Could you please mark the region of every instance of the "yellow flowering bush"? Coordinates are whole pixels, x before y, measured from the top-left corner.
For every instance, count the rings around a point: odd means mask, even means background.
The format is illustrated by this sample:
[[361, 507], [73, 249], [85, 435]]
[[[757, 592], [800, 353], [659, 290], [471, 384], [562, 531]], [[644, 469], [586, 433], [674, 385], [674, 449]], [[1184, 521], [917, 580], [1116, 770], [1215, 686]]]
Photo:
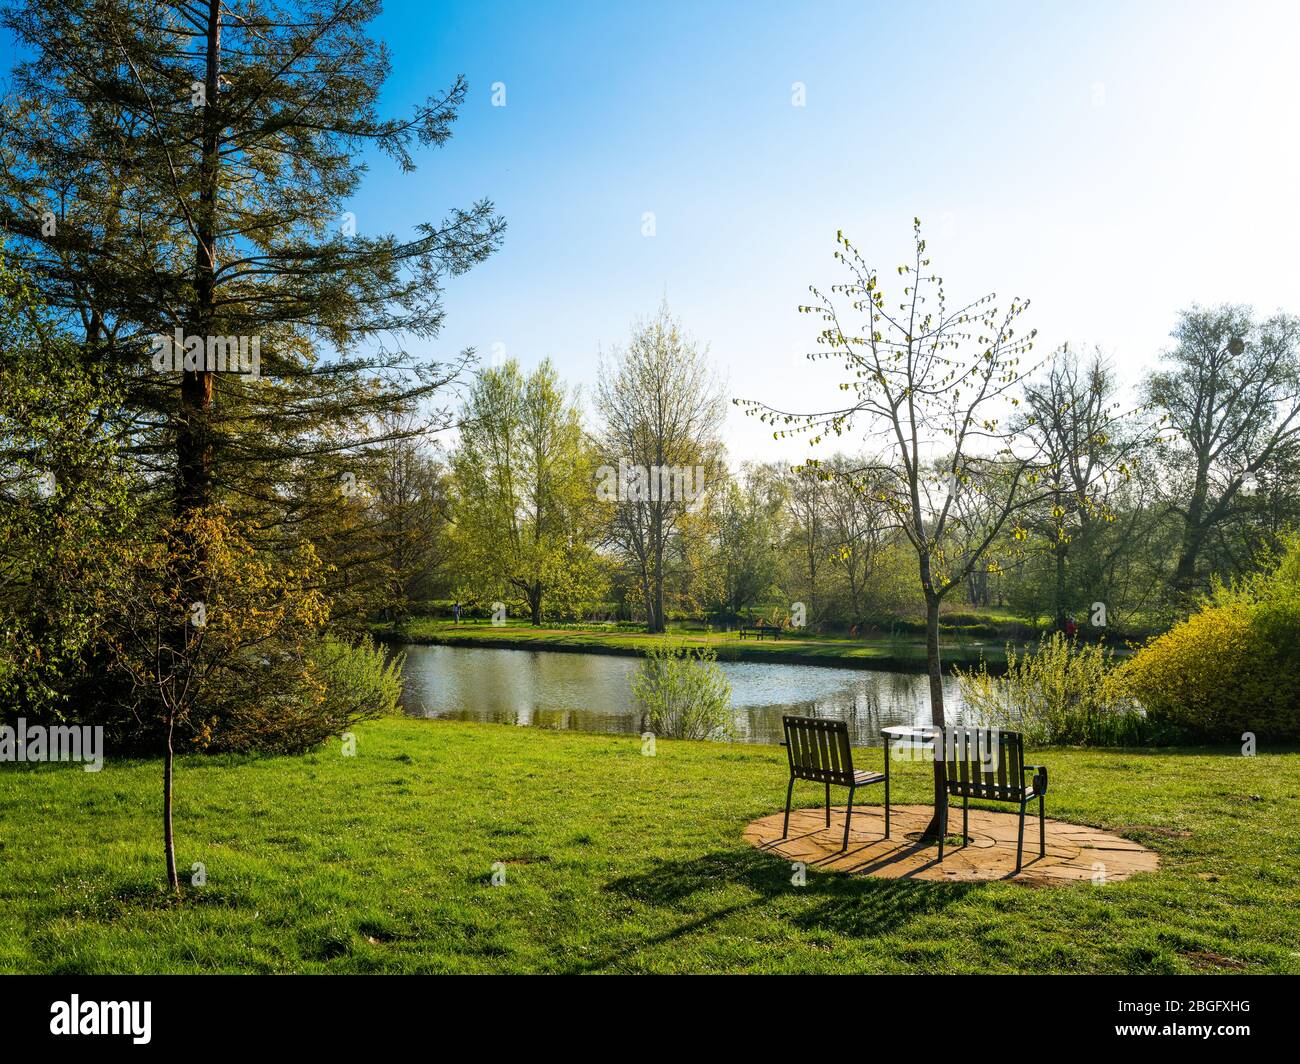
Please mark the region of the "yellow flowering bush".
[[1120, 678], [1155, 724], [1167, 725], [1187, 737], [1212, 741], [1241, 741], [1245, 732], [1253, 733], [1261, 744], [1300, 740], [1300, 538], [1292, 538], [1285, 554], [1274, 569], [1227, 588], [1218, 588], [1196, 613], [1146, 644], [1121, 670]]

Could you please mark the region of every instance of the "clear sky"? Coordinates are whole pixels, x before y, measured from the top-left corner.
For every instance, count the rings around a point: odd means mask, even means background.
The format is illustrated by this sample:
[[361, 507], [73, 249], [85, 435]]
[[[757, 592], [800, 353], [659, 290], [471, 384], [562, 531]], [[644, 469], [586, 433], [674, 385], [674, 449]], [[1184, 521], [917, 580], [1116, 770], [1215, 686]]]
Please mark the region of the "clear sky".
[[[839, 227], [876, 262], [890, 268], [908, 253], [912, 216], [925, 222], [933, 259], [955, 299], [991, 291], [1031, 298], [1042, 345], [1100, 343], [1134, 381], [1164, 347], [1177, 310], [1192, 302], [1241, 301], [1300, 312], [1300, 136], [1300, 3], [984, 3], [610, 2], [592, 3], [390, 0], [373, 30], [391, 49], [394, 70], [384, 94], [389, 112], [402, 113], [464, 72], [471, 92], [446, 148], [422, 153], [414, 176], [377, 157], [352, 208], [360, 230], [404, 232], [482, 196], [493, 199], [510, 224], [501, 253], [447, 286], [447, 326], [430, 353], [446, 354], [471, 344], [488, 358], [495, 349], [530, 366], [549, 355], [567, 379], [591, 389], [599, 351], [618, 343], [663, 297], [710, 351], [732, 394], [816, 409], [836, 402], [833, 373], [797, 357], [814, 344], [817, 321], [794, 311], [810, 283], [827, 286], [841, 277], [831, 256]], [[733, 458], [803, 456], [736, 411], [727, 431]], [[492, 107], [492, 85], [504, 83], [506, 107]], [[655, 236], [642, 236], [644, 212], [655, 215]], [[804, 107], [791, 102], [796, 81], [807, 87]]]

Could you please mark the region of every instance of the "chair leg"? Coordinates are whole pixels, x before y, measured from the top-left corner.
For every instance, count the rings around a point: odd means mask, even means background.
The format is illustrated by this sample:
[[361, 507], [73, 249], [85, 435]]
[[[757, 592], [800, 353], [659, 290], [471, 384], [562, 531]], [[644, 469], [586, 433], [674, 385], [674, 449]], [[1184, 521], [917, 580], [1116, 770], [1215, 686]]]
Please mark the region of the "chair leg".
[[938, 861], [942, 862], [944, 854], [944, 845], [947, 827], [948, 798], [945, 792], [943, 800], [943, 805], [936, 812], [938, 813], [939, 835], [939, 840]]
[[830, 799], [830, 784], [828, 781], [825, 786], [825, 823], [827, 828], [831, 827]]
[[1045, 833], [1044, 810], [1044, 796], [1040, 793], [1039, 797], [1040, 817], [1040, 857], [1045, 857]]
[[1019, 873], [1021, 869], [1023, 843], [1024, 821], [1026, 802], [1022, 801], [1020, 805], [1018, 842], [1017, 851], [1017, 860], [1015, 872]]
[[[886, 772], [884, 784], [885, 789], [884, 795], [885, 835], [886, 840], [890, 838], [890, 794], [889, 783], [888, 765], [886, 762]], [[887, 751], [886, 757], [889, 756]]]
[[846, 818], [843, 849], [847, 851], [848, 845], [854, 792], [855, 788], [851, 786], [849, 790], [848, 802], [846, 810]]
[[785, 818], [782, 838], [788, 837], [788, 827], [791, 808], [792, 793], [794, 780], [793, 775], [790, 779], [787, 791], [787, 800], [785, 812]]
[[968, 843], [968, 796], [963, 795], [963, 849]]

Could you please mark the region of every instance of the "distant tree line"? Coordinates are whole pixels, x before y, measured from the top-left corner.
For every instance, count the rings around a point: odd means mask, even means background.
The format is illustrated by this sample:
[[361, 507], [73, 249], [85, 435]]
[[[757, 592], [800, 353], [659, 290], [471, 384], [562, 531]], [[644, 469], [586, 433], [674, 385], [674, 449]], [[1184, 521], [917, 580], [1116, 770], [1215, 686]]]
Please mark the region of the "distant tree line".
[[[631, 370], [617, 358], [606, 368], [587, 411], [546, 360], [529, 376], [514, 362], [479, 372], [460, 416], [461, 436], [439, 468], [439, 564], [418, 583], [430, 597], [405, 601], [405, 610], [445, 610], [454, 599], [467, 609], [501, 600], [510, 616], [540, 623], [599, 619], [637, 622], [654, 631], [681, 620], [727, 626], [751, 616], [789, 625], [796, 602], [809, 632], [860, 632], [923, 621], [927, 602], [916, 578], [917, 555], [879, 453], [839, 450], [810, 463], [735, 461], [720, 445], [719, 393], [696, 346], [682, 341], [680, 327], [664, 310], [635, 329], [628, 349], [640, 360]], [[1179, 317], [1172, 346], [1136, 394], [1123, 394], [1111, 363], [1101, 351], [1060, 350], [1015, 385], [1003, 431], [1035, 455], [1021, 476], [1034, 484], [1015, 497], [1002, 524], [990, 535], [989, 500], [1011, 471], [968, 461], [954, 477], [942, 430], [932, 433], [917, 464], [928, 510], [919, 527], [950, 572], [975, 543], [987, 542], [944, 599], [944, 610], [969, 626], [1008, 617], [1031, 627], [1065, 626], [1132, 635], [1165, 627], [1213, 584], [1251, 571], [1254, 559], [1300, 521], [1300, 443], [1294, 321], [1285, 315], [1257, 323], [1246, 307], [1192, 308]], [[674, 465], [705, 470], [703, 488], [690, 499], [601, 499], [598, 470], [629, 466]], [[672, 384], [655, 369], [662, 362], [675, 366]], [[933, 534], [946, 503], [945, 527]]]

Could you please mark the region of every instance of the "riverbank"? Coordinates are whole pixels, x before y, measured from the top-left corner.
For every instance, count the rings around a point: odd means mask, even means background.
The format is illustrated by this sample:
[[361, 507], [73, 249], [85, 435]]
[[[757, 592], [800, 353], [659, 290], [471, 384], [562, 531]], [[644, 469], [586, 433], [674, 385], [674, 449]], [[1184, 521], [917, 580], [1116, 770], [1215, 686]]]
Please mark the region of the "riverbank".
[[[313, 973], [489, 972], [1076, 973], [1299, 972], [1294, 839], [1300, 754], [1263, 752], [1255, 758], [1199, 749], [1161, 751], [1033, 750], [1031, 759], [1051, 767], [1048, 816], [1114, 831], [1159, 852], [1160, 870], [1119, 883], [1032, 889], [1010, 882], [971, 884], [857, 878], [808, 870], [806, 885], [794, 885], [790, 864], [743, 841], [746, 824], [783, 806], [787, 768], [783, 749], [661, 740], [648, 758], [637, 736], [611, 737], [489, 725], [386, 718], [356, 727], [355, 756], [343, 756], [338, 740], [305, 757], [181, 757], [176, 780], [176, 832], [184, 894], [177, 902], [162, 891], [158, 760], [110, 761], [96, 774], [69, 763], [0, 766], [0, 971], [40, 973], [296, 972]], [[927, 765], [900, 763], [894, 775], [894, 801], [924, 802], [930, 786]], [[815, 806], [822, 790], [810, 783], [796, 788], [795, 805]], [[196, 864], [203, 865], [204, 885], [192, 885]]]
[[[747, 637], [742, 640], [737, 632], [708, 631], [700, 628], [669, 629], [668, 638], [692, 646], [711, 647], [721, 661], [758, 661], [923, 673], [927, 669], [924, 637], [914, 635], [853, 640], [844, 638], [782, 634], [781, 639]], [[416, 618], [394, 625], [377, 626], [375, 636], [397, 643], [498, 648], [630, 656], [644, 656], [646, 648], [665, 637], [609, 628], [537, 628], [513, 621], [497, 627], [486, 621], [467, 621], [460, 624], [434, 618]], [[946, 670], [954, 664], [972, 668], [984, 659], [993, 670], [1006, 666], [1005, 644], [995, 640], [941, 639], [941, 660]]]

